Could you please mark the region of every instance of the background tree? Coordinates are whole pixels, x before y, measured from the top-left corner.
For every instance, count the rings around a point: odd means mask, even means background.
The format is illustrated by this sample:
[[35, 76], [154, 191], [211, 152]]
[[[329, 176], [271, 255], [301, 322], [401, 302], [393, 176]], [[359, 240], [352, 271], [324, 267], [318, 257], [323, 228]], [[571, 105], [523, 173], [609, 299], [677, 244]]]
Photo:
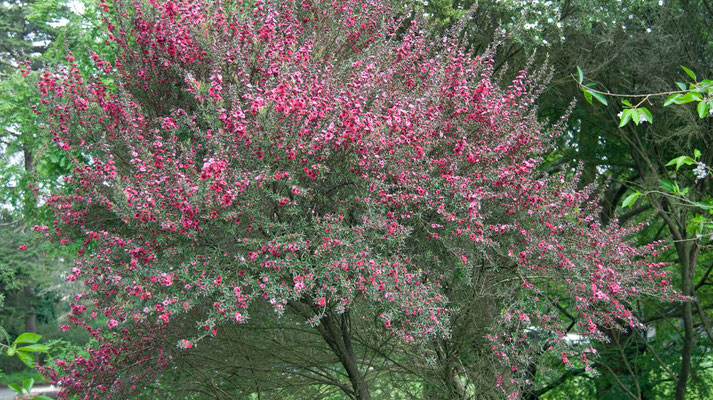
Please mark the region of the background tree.
[[[87, 49], [97, 46], [94, 41], [102, 36], [100, 30], [93, 29], [98, 21], [97, 9], [89, 7], [83, 12], [82, 2], [50, 1], [9, 1], [0, 5], [0, 79], [0, 203], [2, 238], [0, 245], [0, 266], [2, 277], [2, 296], [5, 300], [0, 325], [6, 329], [2, 342], [9, 344], [22, 332], [41, 332], [46, 340], [56, 339], [60, 333], [57, 328], [62, 313], [68, 310], [67, 302], [62, 303], [61, 298], [72, 296], [77, 289], [62, 283], [63, 263], [68, 254], [41, 244], [41, 240], [29, 228], [34, 224], [47, 221], [50, 216], [39, 207], [38, 194], [61, 187], [61, 178], [70, 168], [69, 157], [47, 145], [51, 142], [41, 128], [42, 114], [36, 113], [34, 107], [41, 101], [35, 85], [40, 71], [56, 63], [68, 47], [74, 47], [78, 56], [87, 55]], [[16, 359], [3, 357], [0, 365], [4, 372], [10, 374], [25, 366]], [[70, 339], [79, 343], [86, 342], [87, 338], [73, 331]]]
[[[25, 265], [28, 257], [21, 253], [14, 257], [21, 245], [26, 248], [29, 237], [23, 235], [23, 215], [31, 216], [35, 211], [36, 203], [31, 176], [35, 171], [35, 152], [40, 147], [39, 130], [30, 106], [39, 100], [31, 82], [19, 72], [20, 64], [27, 62], [30, 68], [41, 68], [44, 55], [57, 32], [51, 25], [57, 12], [67, 11], [57, 8], [55, 4], [46, 3], [47, 8], [42, 11], [40, 2], [4, 2], [0, 7], [0, 22], [4, 27], [0, 40], [0, 62], [2, 73], [0, 84], [3, 95], [0, 105], [0, 145], [3, 151], [0, 160], [0, 192], [3, 208], [3, 228], [6, 240], [2, 243], [4, 255], [2, 265], [4, 278], [3, 292], [7, 300], [2, 324], [12, 332], [13, 337], [24, 331], [37, 332], [36, 309], [39, 299], [35, 292], [36, 282], [31, 277], [37, 278], [38, 264], [37, 253], [33, 252], [34, 268]], [[25, 320], [20, 330], [8, 327], [17, 316]]]

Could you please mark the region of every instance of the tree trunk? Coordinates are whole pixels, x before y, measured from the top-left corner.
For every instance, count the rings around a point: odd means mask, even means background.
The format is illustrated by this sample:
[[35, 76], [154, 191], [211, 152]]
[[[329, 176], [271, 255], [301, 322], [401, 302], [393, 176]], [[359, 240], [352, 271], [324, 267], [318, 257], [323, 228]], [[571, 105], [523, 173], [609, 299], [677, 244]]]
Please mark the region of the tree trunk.
[[25, 322], [25, 331], [27, 332], [31, 332], [35, 333], [36, 331], [36, 314], [33, 306], [30, 306], [29, 314], [27, 316]]
[[436, 351], [443, 367], [444, 381], [447, 386], [447, 399], [455, 399], [453, 400], [464, 399], [466, 396], [466, 390], [458, 373], [458, 367], [456, 361], [457, 354], [454, 353], [450, 348], [448, 340], [443, 340], [443, 351]]
[[28, 285], [24, 287], [23, 291], [26, 299], [28, 303], [28, 313], [25, 320], [25, 332], [36, 332], [36, 314], [35, 309], [32, 303], [33, 295], [33, 291], [32, 287]]
[[[687, 301], [682, 304], [683, 311], [684, 333], [681, 358], [681, 364], [675, 389], [675, 400], [681, 400], [685, 399], [688, 379], [691, 371], [691, 362], [693, 349], [695, 344], [693, 314], [693, 305], [692, 301]], [[695, 267], [697, 261], [698, 247], [696, 242], [680, 241], [676, 243], [676, 247], [681, 266], [682, 292], [683, 296], [695, 296], [693, 282]]]
[[354, 398], [361, 400], [371, 400], [367, 382], [360, 372], [351, 341], [351, 335], [348, 320], [348, 311], [340, 316], [330, 314], [322, 318], [320, 332], [323, 338], [338, 357], [347, 374], [353, 389], [353, 393], [347, 393]]
[[[689, 237], [686, 232], [687, 221], [685, 212], [678, 211], [675, 206], [664, 197], [652, 197], [652, 202], [667, 225], [673, 238], [680, 266], [681, 280], [681, 295], [695, 297], [695, 290], [693, 280], [699, 252], [698, 241], [695, 237]], [[695, 335], [693, 317], [693, 301], [686, 301], [681, 306], [684, 328], [684, 332], [681, 353], [681, 362], [675, 386], [674, 399], [679, 400], [684, 400], [691, 368], [692, 355], [695, 342]], [[632, 153], [642, 177], [649, 177], [652, 186], [658, 185], [657, 181], [660, 177], [658, 171], [666, 168], [662, 165], [655, 165], [644, 150], [640, 139], [636, 144], [640, 150]]]
[[582, 188], [594, 182], [597, 176], [597, 159], [596, 154], [599, 143], [599, 137], [595, 129], [591, 129], [588, 122], [585, 118], [582, 122], [582, 128], [579, 134], [578, 150], [578, 154], [584, 165], [581, 178], [578, 184], [580, 188]]

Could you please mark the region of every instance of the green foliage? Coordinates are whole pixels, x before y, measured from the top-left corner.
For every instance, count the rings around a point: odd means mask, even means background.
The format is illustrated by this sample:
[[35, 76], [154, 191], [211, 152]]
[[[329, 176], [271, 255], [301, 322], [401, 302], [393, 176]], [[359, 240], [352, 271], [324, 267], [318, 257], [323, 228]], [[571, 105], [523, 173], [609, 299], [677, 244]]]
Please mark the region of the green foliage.
[[[43, 323], [56, 319], [58, 292], [67, 288], [57, 284], [61, 270], [50, 266], [57, 265], [58, 250], [50, 248], [47, 244], [37, 245], [38, 238], [29, 232], [28, 224], [48, 224], [46, 211], [39, 207], [37, 195], [62, 186], [62, 178], [72, 167], [67, 155], [55, 150], [48, 150], [51, 140], [42, 128], [44, 115], [33, 107], [39, 104], [39, 94], [36, 89], [37, 78], [41, 70], [63, 60], [70, 49], [75, 51], [80, 67], [89, 73], [93, 67], [89, 51], [106, 52], [110, 50], [100, 43], [104, 36], [99, 30], [99, 9], [91, 6], [95, 1], [40, 0], [5, 1], [0, 6], [0, 56], [0, 306], [0, 340], [5, 341], [26, 328], [26, 321], [38, 319]], [[34, 357], [27, 354], [44, 353], [44, 345], [32, 344], [12, 350], [25, 365], [34, 362]], [[2, 366], [13, 369], [19, 368], [7, 360], [1, 360]], [[82, 7], [87, 11], [78, 14]]]
[[[101, 30], [99, 11], [92, 0], [70, 2], [66, 0], [33, 0], [20, 3], [6, 2], [0, 5], [0, 24], [8, 27], [6, 34], [0, 37], [0, 204], [14, 215], [30, 220], [37, 220], [45, 217], [37, 206], [37, 193], [55, 189], [62, 184], [61, 177], [67, 174], [71, 168], [71, 162], [67, 155], [55, 150], [47, 150], [51, 141], [42, 127], [43, 114], [37, 114], [33, 108], [39, 104], [39, 94], [36, 89], [37, 76], [42, 69], [62, 61], [71, 49], [81, 70], [88, 76], [96, 70], [89, 54], [95, 52], [110, 60], [111, 46], [103, 46], [104, 34]], [[85, 9], [82, 14], [72, 10]]]
[[0, 372], [0, 385], [4, 385], [17, 384], [22, 385], [22, 382], [28, 379], [32, 379], [36, 382], [44, 382], [45, 378], [42, 374], [37, 371], [33, 369], [26, 369], [21, 371], [12, 373], [8, 373]]
[[676, 169], [677, 172], [681, 166], [685, 164], [686, 165], [691, 165], [695, 163], [695, 161], [691, 158], [687, 156], [680, 156], [675, 158], [668, 162], [665, 166], [670, 166], [675, 165]]
[[622, 204], [622, 207], [627, 207], [631, 208], [635, 204], [639, 197], [640, 197], [644, 194], [640, 193], [642, 192], [636, 191], [625, 198]]
[[640, 105], [652, 97], [660, 97], [668, 95], [663, 104], [664, 108], [672, 104], [680, 105], [698, 101], [697, 108], [697, 115], [702, 119], [706, 117], [713, 109], [713, 81], [709, 80], [705, 80], [698, 82], [695, 74], [688, 67], [680, 66], [693, 81], [687, 88], [685, 84], [678, 82], [676, 84], [681, 90], [677, 92], [667, 92], [636, 95], [626, 94], [625, 95], [598, 91], [593, 89], [594, 83], [583, 84], [584, 78], [582, 69], [577, 65], [577, 81], [587, 102], [591, 105], [593, 97], [606, 107], [608, 103], [605, 96], [622, 97], [639, 97], [643, 99], [637, 104], [633, 105], [629, 100], [622, 100], [622, 105], [625, 107], [619, 115], [619, 129], [625, 126], [632, 120], [637, 126], [644, 122], [653, 123], [653, 114], [645, 107]]
[[43, 336], [30, 332], [20, 334], [10, 345], [3, 345], [6, 355], [9, 357], [17, 356], [24, 364], [31, 368], [35, 366], [35, 362], [33, 353], [46, 353], [50, 348], [46, 345], [37, 343], [41, 338]]

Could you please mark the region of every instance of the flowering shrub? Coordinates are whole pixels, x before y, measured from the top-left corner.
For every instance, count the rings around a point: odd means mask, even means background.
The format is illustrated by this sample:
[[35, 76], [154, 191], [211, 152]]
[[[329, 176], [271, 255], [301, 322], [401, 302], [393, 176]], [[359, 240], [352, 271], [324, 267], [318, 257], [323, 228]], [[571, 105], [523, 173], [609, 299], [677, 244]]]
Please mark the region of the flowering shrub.
[[[539, 171], [540, 158], [561, 128], [548, 129], [535, 118], [534, 102], [546, 79], [546, 74], [523, 71], [508, 85], [495, 80], [490, 56], [470, 56], [453, 37], [429, 44], [417, 23], [395, 18], [383, 2], [362, 0], [304, 1], [138, 1], [118, 0], [103, 4], [110, 40], [120, 49], [114, 62], [93, 57], [102, 75], [82, 77], [70, 55], [67, 69], [42, 75], [39, 85], [54, 141], [72, 157], [76, 166], [66, 181], [74, 193], [49, 197], [46, 201], [57, 217], [53, 227], [35, 227], [59, 243], [83, 242], [69, 280], [84, 280], [92, 303], [73, 307], [73, 320], [80, 325], [102, 313], [108, 326], [91, 331], [100, 344], [88, 357], [59, 366], [63, 375], [56, 378], [65, 390], [96, 398], [141, 388], [141, 380], [170, 365], [170, 352], [195, 346], [203, 336], [220, 335], [220, 325], [249, 322], [252, 302], [268, 302], [279, 316], [295, 303], [309, 306], [316, 326], [327, 312], [344, 313], [357, 302], [368, 304], [385, 326], [404, 341], [417, 343], [448, 335], [449, 317], [458, 305], [449, 305], [444, 282], [480, 268], [515, 280], [520, 293], [493, 324], [491, 339], [495, 356], [511, 372], [528, 362], [526, 335], [534, 329], [547, 334], [564, 359], [583, 354], [562, 341], [568, 326], [552, 304], [569, 303], [581, 335], [601, 340], [603, 328], [639, 325], [627, 304], [642, 293], [663, 293], [668, 289], [659, 265], [644, 261], [653, 249], [628, 246], [623, 228], [599, 226], [587, 201], [590, 192], [577, 190], [575, 181], [562, 175], [548, 176]], [[192, 320], [206, 335], [182, 337], [173, 324]], [[564, 298], [552, 299], [552, 287]]]

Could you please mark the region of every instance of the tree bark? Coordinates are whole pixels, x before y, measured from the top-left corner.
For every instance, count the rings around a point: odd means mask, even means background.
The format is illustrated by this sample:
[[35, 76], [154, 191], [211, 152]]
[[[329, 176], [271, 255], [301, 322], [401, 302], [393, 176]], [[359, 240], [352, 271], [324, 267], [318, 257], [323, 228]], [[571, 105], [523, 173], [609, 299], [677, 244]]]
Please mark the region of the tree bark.
[[[699, 252], [698, 241], [694, 238], [688, 237], [685, 231], [686, 223], [685, 218], [677, 219], [671, 218], [670, 207], [659, 207], [662, 215], [672, 234], [680, 265], [681, 281], [681, 295], [695, 297], [694, 274]], [[693, 316], [693, 301], [686, 301], [681, 306], [684, 325], [684, 331], [681, 355], [681, 362], [675, 388], [674, 396], [675, 400], [685, 400], [688, 380], [691, 370], [692, 355], [695, 342], [695, 336]]]
[[25, 320], [25, 332], [36, 332], [36, 314], [34, 306], [32, 305], [33, 293], [32, 287], [28, 285], [24, 287], [23, 291], [26, 299], [28, 303], [28, 313]]
[[323, 317], [320, 326], [320, 332], [323, 338], [337, 356], [345, 370], [352, 386], [353, 393], [347, 393], [355, 399], [362, 400], [371, 400], [368, 384], [359, 370], [358, 365], [352, 344], [347, 311], [343, 314], [339, 316], [332, 314]]
[[424, 399], [441, 400], [458, 400], [466, 398], [466, 388], [461, 380], [458, 362], [458, 356], [454, 349], [450, 346], [452, 339], [440, 339], [434, 342], [434, 349], [438, 359], [440, 379], [444, 386], [439, 387], [428, 387], [424, 386]]
[[[693, 301], [687, 301], [682, 304], [683, 311], [684, 333], [681, 358], [681, 364], [675, 389], [675, 400], [681, 400], [685, 399], [688, 379], [691, 371], [691, 362], [693, 350], [695, 343], [693, 313]], [[681, 265], [682, 294], [686, 296], [695, 296], [693, 282], [693, 278], [698, 252], [698, 247], [696, 243], [687, 242], [677, 242], [676, 247]]]
[[[689, 237], [686, 231], [686, 213], [676, 209], [676, 207], [664, 197], [662, 198], [657, 196], [652, 198], [652, 202], [665, 222], [673, 238], [680, 266], [681, 282], [681, 295], [695, 297], [694, 274], [699, 253], [698, 240], [694, 237]], [[692, 301], [686, 301], [681, 306], [681, 311], [684, 327], [683, 341], [681, 351], [681, 361], [675, 387], [674, 400], [685, 400], [687, 385], [691, 369], [692, 355], [695, 344], [695, 336], [693, 316], [693, 309], [694, 305]], [[638, 141], [629, 143], [637, 149], [632, 151], [632, 155], [639, 168], [640, 173], [642, 177], [649, 177], [649, 181], [656, 185], [656, 178], [660, 178], [659, 171], [666, 168], [662, 165], [654, 165], [645, 149], [640, 137], [634, 136]]]

